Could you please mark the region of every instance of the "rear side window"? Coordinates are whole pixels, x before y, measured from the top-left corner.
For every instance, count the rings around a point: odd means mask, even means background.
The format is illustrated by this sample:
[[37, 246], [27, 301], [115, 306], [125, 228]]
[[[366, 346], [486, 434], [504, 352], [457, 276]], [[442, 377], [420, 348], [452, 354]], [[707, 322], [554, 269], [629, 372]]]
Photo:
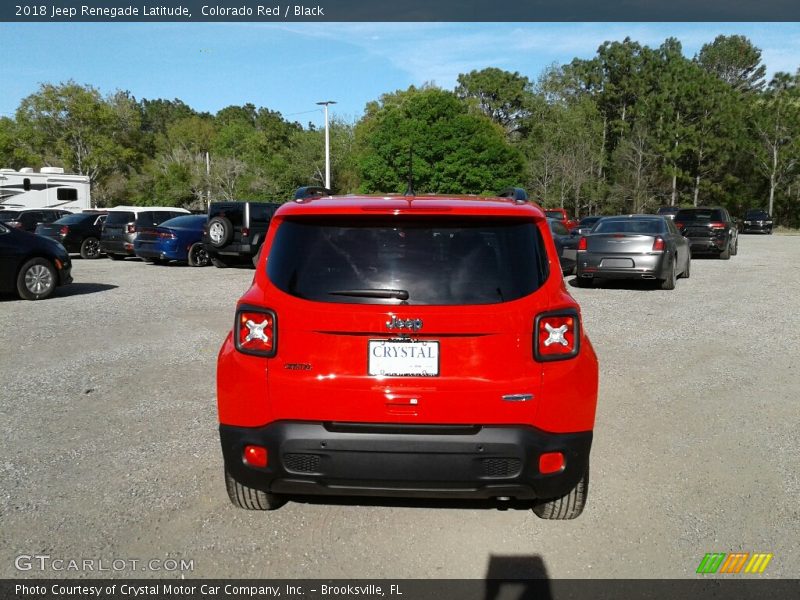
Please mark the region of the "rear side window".
[[77, 224], [85, 222], [93, 221], [96, 215], [86, 214], [72, 214], [70, 215], [64, 216], [54, 222], [57, 224]]
[[564, 215], [559, 211], [544, 211], [546, 216], [546, 217], [560, 220], [562, 219]]
[[20, 213], [18, 211], [0, 210], [0, 222], [5, 221], [12, 221], [16, 219]]
[[131, 222], [135, 220], [135, 216], [133, 212], [123, 211], [113, 211], [108, 214], [106, 221], [106, 225], [122, 225]]
[[567, 228], [560, 222], [550, 221], [549, 224], [552, 232], [557, 235], [564, 236], [569, 235]]
[[280, 226], [270, 251], [267, 274], [279, 289], [300, 298], [333, 303], [434, 305], [488, 304], [512, 301], [530, 294], [540, 287], [547, 276], [545, 251], [539, 231], [533, 222], [514, 220], [393, 220], [309, 219], [287, 220]]
[[141, 227], [156, 226], [172, 217], [173, 213], [166, 211], [141, 211], [135, 221], [137, 227]]
[[249, 207], [250, 217], [250, 222], [251, 226], [264, 225], [268, 225], [269, 222], [277, 207], [273, 204], [252, 202]]

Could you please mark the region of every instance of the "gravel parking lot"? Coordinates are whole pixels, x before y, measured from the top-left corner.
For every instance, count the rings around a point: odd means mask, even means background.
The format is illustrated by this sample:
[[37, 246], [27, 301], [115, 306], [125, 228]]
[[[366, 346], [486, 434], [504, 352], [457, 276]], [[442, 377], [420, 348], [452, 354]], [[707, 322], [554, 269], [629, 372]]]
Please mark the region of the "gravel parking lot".
[[499, 510], [495, 504], [386, 501], [293, 502], [273, 513], [249, 513], [230, 506], [224, 487], [214, 393], [216, 353], [232, 321], [235, 302], [250, 283], [252, 270], [155, 266], [138, 261], [74, 260], [75, 283], [40, 303], [0, 298], [0, 417], [3, 421], [0, 461], [0, 577], [64, 577], [110, 575], [90, 572], [18, 571], [16, 556], [42, 554], [65, 559], [184, 559], [193, 561], [192, 572], [121, 570], [118, 575], [153, 577], [371, 577], [478, 578], [493, 576], [606, 577], [691, 577], [706, 552], [772, 552], [775, 556], [762, 577], [796, 577], [800, 569], [800, 446], [798, 433], [800, 386], [800, 236], [741, 236], [738, 255], [729, 261], [694, 260], [691, 277], [669, 293], [632, 284], [570, 290], [582, 304], [585, 323], [601, 362], [601, 384], [588, 507], [579, 520], [544, 522], [525, 510]]

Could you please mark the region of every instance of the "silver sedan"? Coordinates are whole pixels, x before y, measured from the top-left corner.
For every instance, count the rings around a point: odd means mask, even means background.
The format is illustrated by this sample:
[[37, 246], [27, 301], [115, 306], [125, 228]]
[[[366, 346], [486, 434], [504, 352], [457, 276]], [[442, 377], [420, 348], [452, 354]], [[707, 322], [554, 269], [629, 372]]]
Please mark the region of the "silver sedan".
[[576, 285], [587, 286], [598, 279], [639, 279], [659, 281], [662, 289], [673, 290], [678, 277], [688, 278], [690, 274], [691, 258], [689, 243], [680, 233], [672, 221], [662, 216], [644, 215], [604, 217], [595, 224], [590, 233], [580, 238], [577, 251]]

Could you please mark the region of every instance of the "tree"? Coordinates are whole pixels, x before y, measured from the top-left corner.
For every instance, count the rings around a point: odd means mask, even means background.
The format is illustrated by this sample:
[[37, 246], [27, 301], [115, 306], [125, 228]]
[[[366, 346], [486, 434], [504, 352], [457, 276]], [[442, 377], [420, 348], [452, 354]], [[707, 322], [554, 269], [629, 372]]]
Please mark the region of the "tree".
[[712, 43], [704, 45], [696, 58], [697, 62], [708, 72], [716, 76], [740, 92], [751, 92], [761, 90], [764, 85], [764, 77], [767, 69], [761, 62], [761, 50], [754, 46], [745, 36], [737, 35], [728, 36], [720, 35]]
[[517, 72], [513, 73], [496, 68], [487, 68], [480, 71], [474, 70], [467, 74], [459, 74], [455, 91], [456, 96], [474, 106], [482, 113], [504, 128], [509, 135], [520, 132], [530, 112], [530, 101], [532, 94], [532, 86], [530, 80]]
[[364, 192], [404, 192], [409, 174], [409, 153], [412, 153], [414, 185], [416, 193], [467, 193], [492, 192], [519, 183], [522, 170], [521, 154], [506, 142], [503, 130], [486, 117], [469, 113], [467, 108], [453, 93], [433, 88], [418, 90], [410, 87], [407, 91], [384, 95], [379, 103], [368, 105], [367, 113], [356, 128], [356, 141], [358, 145], [357, 163], [361, 178], [360, 189]]

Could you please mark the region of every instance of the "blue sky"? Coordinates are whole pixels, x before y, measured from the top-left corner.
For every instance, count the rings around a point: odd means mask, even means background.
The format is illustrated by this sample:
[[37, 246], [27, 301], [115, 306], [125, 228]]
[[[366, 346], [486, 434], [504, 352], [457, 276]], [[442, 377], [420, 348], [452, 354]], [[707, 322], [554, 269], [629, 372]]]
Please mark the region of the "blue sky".
[[279, 111], [291, 121], [322, 123], [322, 114], [315, 101], [336, 100], [331, 112], [349, 120], [359, 118], [366, 103], [383, 93], [430, 81], [451, 90], [459, 73], [491, 66], [519, 72], [534, 80], [551, 63], [565, 63], [575, 57], [590, 58], [604, 40], [623, 40], [626, 36], [653, 47], [672, 35], [682, 41], [685, 55], [692, 56], [719, 34], [744, 34], [758, 46], [770, 74], [780, 70], [795, 72], [800, 66], [800, 24], [592, 23], [579, 24], [527, 23], [308, 23], [286, 24], [246, 23], [67, 23], [21, 24], [1, 23], [0, 115], [12, 116], [22, 98], [36, 91], [40, 83], [72, 80], [97, 87], [104, 95], [119, 89], [129, 90], [136, 98], [179, 98], [197, 110], [214, 112], [228, 105], [250, 103]]

